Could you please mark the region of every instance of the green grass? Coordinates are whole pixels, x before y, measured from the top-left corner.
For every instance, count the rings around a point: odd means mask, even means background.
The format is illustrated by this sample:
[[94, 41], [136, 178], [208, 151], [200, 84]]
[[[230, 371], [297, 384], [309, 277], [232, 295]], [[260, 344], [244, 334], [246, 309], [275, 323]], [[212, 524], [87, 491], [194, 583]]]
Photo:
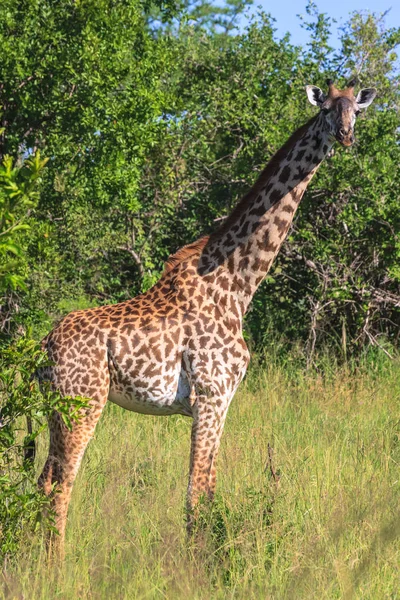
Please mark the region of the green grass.
[[[275, 366], [252, 372], [238, 392], [230, 408], [221, 449], [216, 503], [203, 515], [195, 542], [188, 544], [185, 534], [184, 512], [191, 421], [182, 417], [149, 417], [128, 412], [109, 404], [86, 454], [74, 490], [68, 523], [65, 562], [61, 565], [47, 563], [42, 540], [27, 543], [20, 562], [6, 570], [2, 595], [9, 598], [193, 599], [225, 598], [363, 599], [400, 598], [400, 468], [400, 362], [352, 375], [344, 368], [324, 377]], [[272, 445], [274, 466], [281, 476], [278, 484], [271, 476], [268, 460], [268, 444]], [[41, 461], [45, 454], [45, 440], [41, 440]]]

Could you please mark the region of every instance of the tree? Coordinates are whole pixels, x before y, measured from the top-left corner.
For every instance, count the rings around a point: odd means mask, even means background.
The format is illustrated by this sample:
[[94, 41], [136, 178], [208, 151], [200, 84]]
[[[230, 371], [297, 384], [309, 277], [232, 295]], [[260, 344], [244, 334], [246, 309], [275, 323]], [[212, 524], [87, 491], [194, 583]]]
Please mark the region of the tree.
[[[291, 45], [289, 36], [275, 40], [273, 19], [259, 14], [242, 33], [221, 26], [219, 10], [214, 12], [206, 1], [184, 6], [171, 22], [152, 21], [160, 5], [118, 1], [53, 3], [46, 0], [27, 5], [9, 0], [1, 24], [6, 57], [2, 89], [3, 119], [10, 132], [1, 149], [16, 157], [35, 147], [43, 148], [49, 157], [28, 249], [26, 301], [21, 303], [20, 316], [32, 324], [37, 337], [47, 331], [53, 319], [73, 308], [126, 299], [149, 287], [156, 280], [169, 253], [200, 235], [213, 230], [251, 184], [268, 159], [298, 125], [312, 114], [304, 99], [303, 86], [310, 82], [325, 86], [325, 75], [335, 76], [338, 85], [357, 72], [364, 85], [378, 85], [381, 101], [358, 125], [359, 145], [351, 152], [340, 150], [319, 172], [303, 202], [290, 237], [255, 302], [247, 320], [249, 335], [260, 345], [271, 327], [289, 339], [300, 337], [311, 352], [315, 343], [330, 343], [351, 350], [384, 334], [394, 342], [398, 330], [397, 217], [393, 189], [398, 176], [395, 166], [398, 159], [398, 75], [394, 69], [393, 50], [398, 43], [398, 30], [385, 30], [382, 18], [357, 12], [343, 32], [342, 52], [335, 54], [328, 44], [330, 17], [318, 14], [312, 2], [308, 6], [311, 43], [305, 50]], [[235, 18], [241, 4], [223, 6], [226, 23]]]
[[31, 214], [32, 209], [36, 206], [39, 198], [37, 189], [43, 169], [48, 159], [41, 159], [39, 150], [34, 155], [29, 157], [19, 166], [13, 165], [13, 159], [7, 155], [3, 157], [3, 163], [0, 167], [0, 333], [5, 334], [10, 334], [12, 326], [11, 319], [16, 306], [16, 292], [26, 289], [26, 234], [30, 228]]
[[[7, 128], [7, 136], [0, 145], [0, 155], [8, 154], [16, 158], [36, 148], [45, 148], [49, 161], [37, 216], [38, 234], [31, 244], [32, 280], [35, 284], [37, 306], [46, 310], [67, 292], [70, 285], [78, 295], [90, 279], [87, 292], [103, 297], [109, 293], [103, 283], [113, 279], [114, 255], [105, 261], [104, 277], [95, 286], [92, 274], [99, 255], [108, 255], [109, 251], [132, 263], [128, 237], [129, 225], [123, 217], [134, 214], [140, 209], [136, 196], [147, 154], [155, 144], [165, 124], [158, 120], [163, 106], [168, 103], [168, 90], [163, 86], [162, 77], [169, 64], [170, 51], [168, 39], [155, 40], [146, 29], [142, 2], [135, 0], [130, 2], [92, 1], [55, 3], [50, 0], [39, 0], [33, 3], [8, 0], [0, 9], [0, 39], [3, 50], [0, 97], [2, 108], [2, 122]], [[48, 267], [47, 279], [58, 280], [51, 290], [42, 279], [37, 265]], [[173, 3], [159, 2], [157, 6], [163, 11], [173, 11]], [[141, 271], [140, 259], [130, 267], [131, 277]], [[51, 243], [51, 251], [41, 243], [45, 234]], [[86, 227], [91, 227], [91, 235], [87, 235]], [[118, 250], [118, 244], [129, 250]]]

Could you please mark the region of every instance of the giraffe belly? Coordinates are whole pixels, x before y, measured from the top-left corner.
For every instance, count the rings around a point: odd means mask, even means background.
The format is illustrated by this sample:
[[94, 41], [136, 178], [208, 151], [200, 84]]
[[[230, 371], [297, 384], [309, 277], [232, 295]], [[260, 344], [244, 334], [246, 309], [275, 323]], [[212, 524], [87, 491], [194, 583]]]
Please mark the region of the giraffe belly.
[[145, 390], [136, 386], [134, 381], [129, 385], [122, 385], [115, 381], [111, 383], [108, 399], [114, 403], [128, 410], [144, 414], [155, 415], [166, 415], [181, 414], [187, 416], [192, 416], [192, 411], [190, 401], [191, 386], [185, 372], [182, 368], [174, 384], [163, 389], [159, 387], [155, 389], [150, 388]]

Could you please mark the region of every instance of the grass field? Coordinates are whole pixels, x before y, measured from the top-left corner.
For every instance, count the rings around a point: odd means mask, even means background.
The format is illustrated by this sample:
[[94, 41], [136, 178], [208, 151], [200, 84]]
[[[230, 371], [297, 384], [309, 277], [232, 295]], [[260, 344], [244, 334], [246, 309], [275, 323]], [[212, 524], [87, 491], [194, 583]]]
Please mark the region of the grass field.
[[[231, 406], [221, 447], [216, 503], [204, 514], [195, 541], [188, 543], [185, 536], [184, 509], [188, 467], [190, 420], [182, 417], [153, 417], [139, 415], [108, 405], [87, 452], [74, 489], [68, 525], [65, 564], [48, 564], [42, 542], [31, 541], [18, 565], [7, 569], [2, 593], [5, 598], [51, 599], [56, 598], [146, 599], [273, 598], [358, 598], [363, 599], [400, 598], [400, 362], [389, 363], [350, 374], [346, 369], [322, 376], [277, 366], [254, 369], [242, 385]], [[279, 483], [272, 477], [268, 457], [268, 443], [273, 447], [273, 467], [280, 475]], [[43, 462], [46, 442], [42, 439], [40, 453]]]

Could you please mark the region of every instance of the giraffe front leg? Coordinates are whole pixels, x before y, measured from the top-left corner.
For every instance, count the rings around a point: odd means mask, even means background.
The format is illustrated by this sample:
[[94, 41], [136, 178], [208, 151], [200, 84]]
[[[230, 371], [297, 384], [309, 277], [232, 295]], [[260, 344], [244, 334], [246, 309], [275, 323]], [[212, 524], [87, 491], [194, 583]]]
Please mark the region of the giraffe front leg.
[[227, 412], [226, 410], [220, 424], [219, 428], [217, 432], [217, 437], [213, 453], [209, 477], [209, 490], [208, 495], [211, 501], [214, 497], [216, 485], [216, 472], [217, 460], [223, 429]]
[[205, 395], [197, 396], [196, 402], [193, 407], [193, 421], [191, 437], [191, 447], [189, 479], [187, 498], [187, 520], [188, 532], [191, 533], [199, 511], [199, 504], [202, 499], [211, 501], [214, 497], [216, 482], [216, 460], [227, 412], [231, 398], [211, 398]]

